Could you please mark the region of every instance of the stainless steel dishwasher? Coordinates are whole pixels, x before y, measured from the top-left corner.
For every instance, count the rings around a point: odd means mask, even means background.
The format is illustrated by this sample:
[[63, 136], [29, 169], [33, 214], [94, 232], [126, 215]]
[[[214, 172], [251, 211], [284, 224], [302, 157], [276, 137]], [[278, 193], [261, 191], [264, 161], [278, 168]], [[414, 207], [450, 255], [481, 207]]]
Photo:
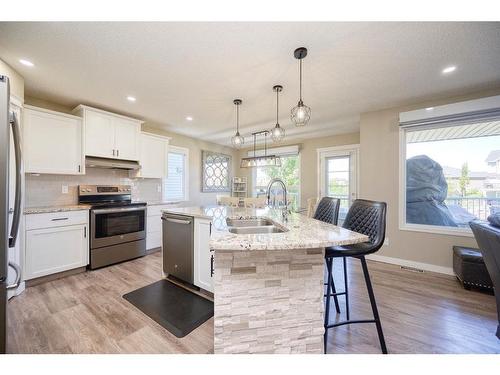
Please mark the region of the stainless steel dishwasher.
[[193, 284], [194, 278], [193, 266], [194, 262], [194, 217], [165, 213], [162, 216], [162, 230], [163, 252], [163, 269], [164, 273], [175, 277], [183, 281]]

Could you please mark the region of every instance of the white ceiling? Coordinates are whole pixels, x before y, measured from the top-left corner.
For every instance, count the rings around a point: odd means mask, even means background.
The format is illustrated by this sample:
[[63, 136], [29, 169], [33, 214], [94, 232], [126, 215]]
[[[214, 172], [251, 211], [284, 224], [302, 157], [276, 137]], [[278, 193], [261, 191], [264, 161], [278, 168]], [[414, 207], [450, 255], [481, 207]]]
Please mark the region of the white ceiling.
[[[243, 98], [240, 117], [243, 135], [275, 124], [275, 96], [272, 85], [282, 84], [280, 123], [286, 128], [289, 138], [301, 138], [355, 131], [359, 128], [359, 113], [406, 104], [420, 100], [466, 91], [500, 86], [500, 23], [193, 23], [0, 23], [0, 57], [25, 77], [26, 96], [40, 98], [71, 106], [83, 103], [127, 114], [153, 122], [168, 130], [224, 144], [234, 132], [235, 121], [234, 98]], [[298, 65], [292, 53], [299, 46], [306, 46], [310, 52], [304, 62], [304, 102], [312, 108], [311, 120], [307, 128], [293, 128], [288, 113], [298, 100]], [[455, 73], [444, 76], [440, 71], [448, 65], [457, 65]], [[30, 69], [18, 63], [20, 58], [31, 60], [36, 66]], [[128, 94], [137, 97], [135, 104], [125, 100]], [[187, 122], [185, 116], [192, 116], [195, 121]]]

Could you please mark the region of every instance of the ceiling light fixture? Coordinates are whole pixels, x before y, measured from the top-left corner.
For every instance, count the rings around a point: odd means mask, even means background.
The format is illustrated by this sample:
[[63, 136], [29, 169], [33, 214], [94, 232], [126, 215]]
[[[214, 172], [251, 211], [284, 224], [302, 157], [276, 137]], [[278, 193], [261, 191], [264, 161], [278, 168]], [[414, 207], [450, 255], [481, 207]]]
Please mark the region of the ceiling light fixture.
[[451, 66], [444, 68], [442, 71], [443, 74], [448, 74], [455, 71], [456, 70], [456, 66]]
[[297, 126], [303, 126], [307, 124], [310, 118], [311, 113], [311, 109], [303, 103], [302, 96], [302, 61], [307, 55], [307, 49], [304, 47], [299, 47], [294, 52], [294, 57], [299, 60], [299, 80], [300, 84], [299, 93], [299, 98], [298, 105], [291, 110], [291, 119], [293, 123]]
[[[270, 132], [267, 130], [252, 133], [253, 139], [253, 152], [254, 156], [250, 157], [242, 158], [240, 163], [240, 167], [243, 168], [264, 167], [267, 166], [281, 166], [281, 160], [279, 156], [273, 155], [267, 155], [267, 136]], [[265, 144], [264, 151], [264, 155], [260, 156], [257, 156], [256, 145], [256, 137], [260, 135], [264, 135], [264, 140]]]
[[188, 121], [192, 121], [193, 119], [193, 117], [189, 116], [187, 116], [186, 119]]
[[20, 59], [19, 62], [24, 65], [29, 67], [33, 67], [34, 65], [35, 64], [30, 61], [25, 59]]
[[231, 138], [231, 142], [234, 147], [236, 148], [240, 148], [243, 146], [244, 142], [244, 137], [240, 135], [239, 130], [239, 107], [242, 103], [242, 99], [234, 99], [233, 102], [235, 106], [236, 104], [236, 122], [237, 130], [235, 135]]
[[277, 85], [273, 86], [273, 91], [276, 92], [276, 123], [275, 127], [271, 129], [270, 134], [271, 132], [271, 138], [274, 142], [278, 142], [282, 141], [285, 135], [285, 130], [282, 128], [280, 126], [278, 118], [279, 118], [279, 94], [283, 89], [284, 88], [280, 85]]
[[136, 100], [136, 98], [131, 96], [127, 96], [127, 100], [131, 102], [135, 102]]

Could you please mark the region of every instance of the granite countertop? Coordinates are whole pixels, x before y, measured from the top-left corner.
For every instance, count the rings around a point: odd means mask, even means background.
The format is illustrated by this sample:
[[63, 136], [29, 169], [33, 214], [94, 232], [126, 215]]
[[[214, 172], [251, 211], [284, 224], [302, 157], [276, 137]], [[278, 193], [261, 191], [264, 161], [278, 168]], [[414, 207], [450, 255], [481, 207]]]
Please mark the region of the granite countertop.
[[[288, 217], [288, 222], [282, 219], [281, 210], [275, 210], [270, 208], [258, 209], [234, 208], [223, 206], [199, 206], [197, 207], [183, 207], [164, 209], [163, 212], [176, 214], [212, 220], [213, 228], [210, 241], [210, 248], [214, 250], [268, 250], [291, 249], [318, 248], [339, 245], [344, 245], [365, 242], [369, 240], [367, 236], [336, 226], [319, 221], [297, 213], [291, 213]], [[265, 217], [271, 219], [277, 224], [286, 228], [288, 232], [264, 234], [234, 234], [229, 232], [226, 223], [226, 218], [254, 218], [256, 217]]]
[[50, 206], [32, 207], [28, 207], [24, 208], [24, 214], [36, 214], [45, 213], [64, 212], [73, 211], [86, 210], [90, 210], [90, 205], [80, 204], [74, 204], [72, 205], [58, 205]]

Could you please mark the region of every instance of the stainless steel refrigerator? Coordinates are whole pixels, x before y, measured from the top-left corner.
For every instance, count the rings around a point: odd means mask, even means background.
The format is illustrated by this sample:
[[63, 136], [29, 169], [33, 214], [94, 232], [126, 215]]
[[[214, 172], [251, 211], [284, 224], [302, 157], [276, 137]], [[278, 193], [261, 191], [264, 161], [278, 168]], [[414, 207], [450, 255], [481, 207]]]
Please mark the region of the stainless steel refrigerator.
[[[5, 353], [7, 344], [6, 340], [7, 332], [7, 290], [17, 288], [21, 280], [21, 274], [20, 267], [16, 264], [9, 261], [9, 248], [15, 247], [19, 230], [19, 226], [21, 214], [21, 162], [20, 133], [19, 124], [15, 113], [10, 111], [10, 90], [8, 77], [0, 75], [0, 353]], [[15, 178], [15, 197], [13, 207], [9, 207], [9, 179]], [[14, 146], [15, 170], [15, 176], [9, 175], [10, 163], [10, 148]], [[10, 266], [16, 273], [14, 284], [8, 285], [8, 270]], [[11, 136], [12, 134], [13, 144], [11, 145]]]

